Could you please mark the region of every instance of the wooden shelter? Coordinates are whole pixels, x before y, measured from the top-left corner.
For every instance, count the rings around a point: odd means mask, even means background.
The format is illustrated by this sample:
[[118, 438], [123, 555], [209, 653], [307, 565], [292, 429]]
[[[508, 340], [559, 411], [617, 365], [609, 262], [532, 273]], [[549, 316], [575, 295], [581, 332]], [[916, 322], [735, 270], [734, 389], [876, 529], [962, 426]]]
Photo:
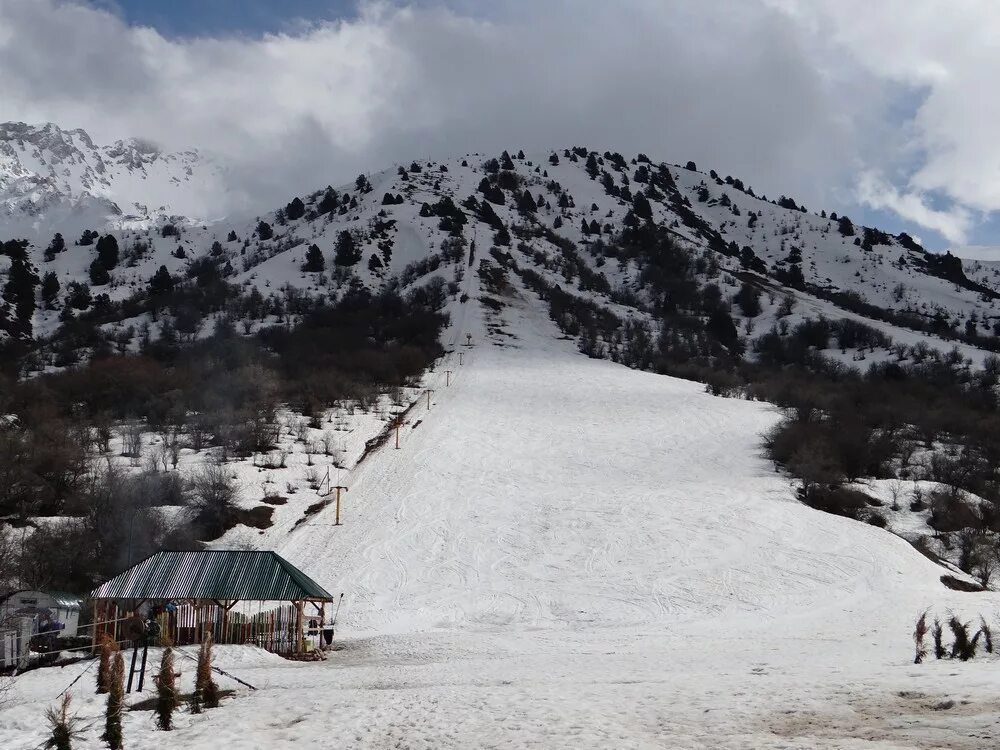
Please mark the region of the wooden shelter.
[[223, 550], [186, 551], [165, 551], [157, 552], [97, 588], [89, 597], [93, 610], [95, 644], [107, 633], [117, 641], [130, 641], [137, 637], [133, 614], [139, 612], [143, 620], [155, 622], [161, 635], [167, 637], [176, 645], [199, 643], [210, 628], [216, 643], [251, 644], [285, 655], [296, 655], [321, 645], [324, 629], [333, 636], [325, 623], [332, 596], [304, 573], [272, 551]]

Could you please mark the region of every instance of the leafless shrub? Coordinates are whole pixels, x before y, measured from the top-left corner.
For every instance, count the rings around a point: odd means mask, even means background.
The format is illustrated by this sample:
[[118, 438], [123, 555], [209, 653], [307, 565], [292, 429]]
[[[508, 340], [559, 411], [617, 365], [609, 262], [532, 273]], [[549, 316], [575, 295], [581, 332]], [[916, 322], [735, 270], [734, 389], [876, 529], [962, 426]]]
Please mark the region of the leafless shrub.
[[992, 632], [991, 628], [982, 615], [980, 618], [981, 625], [980, 630], [983, 635], [983, 642], [984, 648], [987, 653], [993, 653], [993, 649]]
[[924, 611], [917, 620], [914, 632], [915, 650], [915, 657], [914, 664], [921, 664], [927, 654], [925, 640], [928, 630], [927, 616], [928, 612]]
[[143, 432], [143, 423], [137, 420], [132, 420], [123, 424], [121, 429], [122, 445], [122, 455], [136, 459], [141, 457], [142, 451], [141, 441]]

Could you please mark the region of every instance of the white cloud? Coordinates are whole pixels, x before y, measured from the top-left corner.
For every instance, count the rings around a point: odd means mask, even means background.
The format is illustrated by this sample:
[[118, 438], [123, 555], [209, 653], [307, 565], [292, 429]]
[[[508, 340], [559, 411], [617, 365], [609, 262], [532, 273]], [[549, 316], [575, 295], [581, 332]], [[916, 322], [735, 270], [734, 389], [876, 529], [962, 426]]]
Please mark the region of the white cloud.
[[[990, 212], [1000, 208], [1000, 140], [995, 137], [995, 124], [1000, 118], [1000, 93], [995, 84], [995, 72], [1000, 66], [1000, 47], [996, 43], [996, 31], [1000, 26], [1000, 4], [992, 0], [969, 0], [947, 3], [929, 0], [768, 0], [773, 6], [781, 8], [812, 36], [820, 64], [833, 65], [847, 57], [884, 83], [886, 90], [895, 85], [910, 90], [915, 110], [911, 120], [900, 129], [888, 158], [901, 157], [910, 168], [905, 193], [940, 192], [969, 209]], [[940, 223], [938, 212], [910, 211]], [[869, 163], [868, 167], [888, 166]]]
[[634, 153], [640, 150], [671, 161], [695, 160], [741, 177], [767, 193], [788, 192], [815, 206], [828, 197], [828, 185], [841, 183], [852, 160], [855, 122], [826, 93], [827, 84], [808, 63], [793, 22], [756, 2], [741, 5], [589, 0], [508, 0], [490, 20], [441, 7], [400, 8], [384, 4], [369, 4], [356, 20], [310, 26], [261, 38], [167, 39], [151, 29], [130, 28], [106, 11], [55, 0], [0, 0], [0, 78], [0, 119], [51, 120], [68, 127], [84, 127], [98, 139], [139, 135], [172, 147], [196, 146], [220, 152], [236, 160], [247, 189], [270, 202], [400, 160], [506, 148], [544, 149], [579, 144]]
[[[814, 208], [850, 209], [858, 173], [908, 176], [888, 191], [879, 183], [868, 198], [927, 228], [957, 236], [970, 231], [972, 213], [934, 211], [920, 196], [940, 191], [968, 208], [991, 212], [1000, 206], [1000, 143], [990, 131], [1000, 112], [1000, 96], [988, 81], [1000, 58], [989, 32], [1000, 24], [1000, 4], [978, 0], [949, 5], [946, 13], [934, 0], [775, 0], [663, 2], [659, 0], [501, 0], [486, 18], [466, 12], [471, 3], [406, 8], [386, 3], [368, 3], [356, 20], [292, 27], [290, 32], [259, 37], [168, 39], [151, 29], [131, 28], [106, 10], [58, 0], [0, 0], [0, 119], [48, 120], [88, 129], [99, 140], [136, 135], [173, 147], [195, 146], [218, 151], [234, 161], [241, 186], [265, 205], [357, 173], [417, 158], [505, 148], [536, 150], [579, 144], [701, 164], [742, 178], [761, 192], [790, 194]], [[900, 101], [908, 102], [915, 112], [893, 113]]]
[[903, 193], [874, 172], [864, 172], [858, 181], [858, 197], [863, 203], [876, 209], [891, 210], [901, 217], [927, 228], [938, 232], [950, 242], [960, 244], [966, 243], [972, 222], [972, 218], [969, 211], [961, 207], [956, 207], [949, 210], [936, 209], [929, 205], [926, 196], [916, 192]]

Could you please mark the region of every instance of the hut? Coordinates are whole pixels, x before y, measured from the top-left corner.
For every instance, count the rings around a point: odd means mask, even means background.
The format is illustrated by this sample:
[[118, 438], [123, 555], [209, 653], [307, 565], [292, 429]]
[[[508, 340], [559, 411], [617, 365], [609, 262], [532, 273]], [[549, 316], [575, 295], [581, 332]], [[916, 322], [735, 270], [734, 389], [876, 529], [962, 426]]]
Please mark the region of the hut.
[[77, 636], [82, 599], [74, 595], [62, 592], [33, 590], [17, 590], [0, 596], [0, 669], [26, 666], [29, 650], [57, 651], [67, 647], [67, 640]]
[[304, 573], [272, 551], [230, 550], [204, 550], [200, 551], [161, 551], [153, 554], [94, 590], [89, 597], [93, 611], [95, 644], [107, 634], [117, 641], [135, 639], [134, 613], [157, 625], [154, 629], [177, 645], [198, 644], [210, 629], [215, 643], [252, 644], [283, 655], [297, 655], [321, 645], [332, 596]]
[[33, 621], [32, 633], [47, 632], [57, 633], [59, 637], [72, 637], [77, 635], [82, 599], [75, 595], [62, 592], [34, 590], [19, 590], [0, 596], [0, 623], [11, 623], [14, 619], [27, 618]]

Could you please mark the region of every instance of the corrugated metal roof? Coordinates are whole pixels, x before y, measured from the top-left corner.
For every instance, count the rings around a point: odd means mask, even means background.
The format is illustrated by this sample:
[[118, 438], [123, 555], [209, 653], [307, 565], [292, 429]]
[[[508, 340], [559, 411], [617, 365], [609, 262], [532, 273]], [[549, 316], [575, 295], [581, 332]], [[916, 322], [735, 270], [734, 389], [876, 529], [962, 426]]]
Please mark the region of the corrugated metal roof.
[[303, 599], [333, 599], [329, 593], [301, 571], [272, 551], [222, 550], [180, 552], [168, 551], [157, 552], [90, 593], [93, 599], [204, 599], [254, 601], [291, 601]]
[[14, 591], [0, 596], [0, 605], [16, 595], [35, 594], [48, 597], [53, 601], [56, 607], [73, 610], [81, 608], [83, 599], [77, 595], [65, 592], [53, 591], [31, 590], [24, 589]]

